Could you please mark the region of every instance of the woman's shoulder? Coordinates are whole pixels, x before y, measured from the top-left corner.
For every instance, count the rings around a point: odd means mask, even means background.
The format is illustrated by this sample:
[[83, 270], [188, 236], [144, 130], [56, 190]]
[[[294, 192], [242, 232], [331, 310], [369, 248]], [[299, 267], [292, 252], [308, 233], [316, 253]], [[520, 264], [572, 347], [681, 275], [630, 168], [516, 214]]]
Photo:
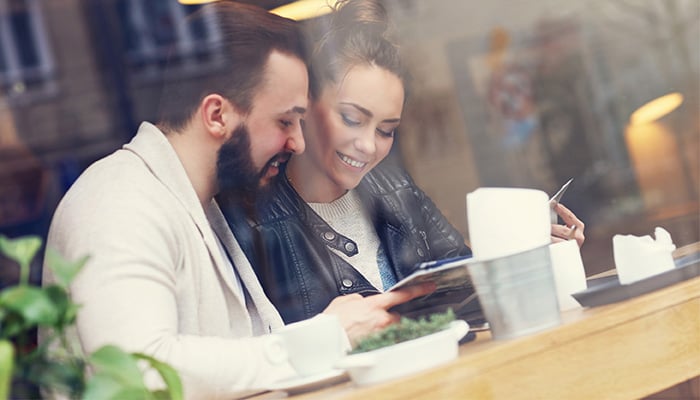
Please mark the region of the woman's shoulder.
[[413, 188], [415, 184], [409, 173], [399, 164], [395, 162], [382, 162], [366, 175], [362, 183], [368, 191], [377, 194], [385, 194], [399, 189], [408, 188]]

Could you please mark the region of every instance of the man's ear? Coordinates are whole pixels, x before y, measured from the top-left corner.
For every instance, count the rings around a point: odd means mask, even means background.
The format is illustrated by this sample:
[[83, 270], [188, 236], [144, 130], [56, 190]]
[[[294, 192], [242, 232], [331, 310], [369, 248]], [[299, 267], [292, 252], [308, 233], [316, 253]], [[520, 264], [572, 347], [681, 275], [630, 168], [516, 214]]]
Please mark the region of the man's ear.
[[206, 131], [211, 135], [218, 138], [226, 138], [228, 134], [240, 123], [241, 117], [231, 102], [224, 97], [218, 94], [209, 94], [203, 98], [200, 104], [201, 117], [202, 123]]

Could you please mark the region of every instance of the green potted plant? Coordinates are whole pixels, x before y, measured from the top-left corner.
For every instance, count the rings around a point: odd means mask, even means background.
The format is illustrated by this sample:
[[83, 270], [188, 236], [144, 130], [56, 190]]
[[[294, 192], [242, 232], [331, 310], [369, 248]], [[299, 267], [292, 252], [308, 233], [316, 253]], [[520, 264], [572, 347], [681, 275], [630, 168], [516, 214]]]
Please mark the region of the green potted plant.
[[359, 385], [368, 385], [396, 378], [437, 366], [456, 358], [458, 353], [458, 342], [469, 330], [468, 324], [464, 321], [456, 319], [451, 309], [444, 313], [433, 314], [425, 318], [420, 318], [416, 320], [404, 318], [397, 324], [392, 325], [359, 341], [347, 357], [341, 359], [336, 366], [347, 370], [352, 380]]
[[[79, 306], [71, 301], [68, 290], [69, 285], [87, 261], [87, 256], [73, 262], [66, 260], [49, 248], [46, 253], [46, 266], [53, 270], [58, 283], [44, 287], [33, 286], [29, 282], [30, 264], [42, 246], [41, 238], [32, 236], [10, 239], [0, 234], [0, 253], [18, 264], [20, 271], [18, 284], [0, 290], [0, 399], [36, 397], [37, 390], [46, 395], [59, 394], [70, 398], [93, 399], [119, 399], [128, 398], [151, 399], [183, 399], [182, 386], [177, 372], [166, 364], [144, 354], [136, 353], [127, 353], [114, 346], [104, 346], [88, 356], [74, 353], [67, 344], [66, 331], [75, 324]], [[166, 385], [163, 390], [151, 390], [145, 386], [139, 361], [143, 361], [159, 373]], [[46, 334], [41, 343], [35, 345], [34, 336], [40, 327]], [[59, 342], [58, 351], [49, 349], [54, 342]]]
[[422, 318], [414, 319], [403, 317], [398, 324], [391, 325], [384, 329], [361, 339], [353, 348], [350, 354], [356, 354], [366, 352], [393, 345], [441, 331], [447, 328], [451, 322], [455, 320], [455, 315], [451, 308], [444, 313], [436, 313]]

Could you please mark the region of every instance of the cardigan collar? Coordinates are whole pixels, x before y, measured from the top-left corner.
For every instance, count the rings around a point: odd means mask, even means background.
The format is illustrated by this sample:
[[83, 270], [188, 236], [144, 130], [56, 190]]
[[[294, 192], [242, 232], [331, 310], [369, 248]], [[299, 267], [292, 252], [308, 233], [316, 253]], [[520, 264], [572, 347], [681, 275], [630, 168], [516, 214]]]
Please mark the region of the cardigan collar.
[[221, 278], [232, 293], [237, 293], [234, 274], [225, 262], [216, 241], [215, 232], [233, 259], [233, 263], [243, 284], [244, 289], [253, 303], [253, 307], [243, 299], [238, 299], [256, 318], [258, 312], [261, 320], [245, 321], [256, 334], [268, 332], [282, 323], [279, 315], [266, 297], [256, 276], [235, 238], [229, 230], [216, 202], [212, 200], [205, 211], [202, 206], [196, 193], [177, 154], [163, 132], [151, 123], [143, 122], [131, 142], [122, 147], [136, 154], [182, 205], [190, 216], [197, 227]]

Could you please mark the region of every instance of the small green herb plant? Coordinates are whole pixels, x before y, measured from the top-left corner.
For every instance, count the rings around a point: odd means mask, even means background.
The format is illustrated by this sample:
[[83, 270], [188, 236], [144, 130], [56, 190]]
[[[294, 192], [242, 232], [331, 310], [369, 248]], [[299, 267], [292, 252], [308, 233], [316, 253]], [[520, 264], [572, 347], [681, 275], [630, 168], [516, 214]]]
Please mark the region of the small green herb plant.
[[455, 321], [455, 314], [451, 308], [444, 313], [438, 313], [432, 314], [426, 318], [422, 317], [415, 319], [403, 317], [398, 324], [391, 325], [383, 330], [368, 336], [360, 340], [349, 354], [362, 353], [425, 336], [442, 330], [447, 328], [450, 322]]
[[[10, 239], [0, 234], [0, 253], [20, 264], [19, 284], [0, 290], [0, 399], [36, 397], [36, 387], [45, 395], [63, 395], [73, 399], [168, 399], [179, 400], [183, 398], [181, 381], [176, 371], [168, 365], [144, 354], [136, 353], [126, 353], [117, 347], [109, 345], [102, 347], [87, 357], [81, 354], [75, 354], [67, 342], [66, 330], [75, 324], [79, 306], [71, 301], [68, 292], [69, 285], [87, 261], [88, 256], [71, 263], [49, 248], [46, 254], [46, 266], [51, 268], [56, 278], [57, 284], [40, 287], [29, 285], [30, 264], [42, 246], [41, 238], [34, 236]], [[159, 373], [166, 385], [166, 389], [151, 391], [145, 386], [139, 362], [144, 362]], [[37, 345], [33, 345], [33, 338], [38, 328], [46, 332], [45, 338]], [[49, 348], [53, 342], [59, 342], [60, 353]], [[87, 373], [88, 368], [92, 370], [92, 374]]]

